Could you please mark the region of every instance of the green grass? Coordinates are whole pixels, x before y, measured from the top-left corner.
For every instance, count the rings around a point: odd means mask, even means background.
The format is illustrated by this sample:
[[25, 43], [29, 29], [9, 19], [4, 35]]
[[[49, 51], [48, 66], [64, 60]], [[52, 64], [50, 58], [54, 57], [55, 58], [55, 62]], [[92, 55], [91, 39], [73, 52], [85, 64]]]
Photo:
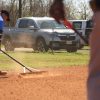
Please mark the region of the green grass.
[[[79, 50], [75, 53], [68, 53], [65, 51], [58, 51], [57, 53], [57, 50], [54, 54], [53, 56], [53, 54], [49, 52], [50, 53], [41, 53], [25, 52], [17, 52], [19, 51], [13, 52], [8, 52], [9, 56], [10, 55], [25, 65], [30, 67], [37, 68], [47, 68], [62, 67], [73, 66], [82, 65], [86, 65], [88, 64], [89, 56], [89, 50], [86, 50], [86, 48], [82, 50]], [[0, 54], [0, 69], [12, 70], [18, 67], [20, 67], [20, 65], [16, 63], [9, 58], [5, 55], [4, 54]]]

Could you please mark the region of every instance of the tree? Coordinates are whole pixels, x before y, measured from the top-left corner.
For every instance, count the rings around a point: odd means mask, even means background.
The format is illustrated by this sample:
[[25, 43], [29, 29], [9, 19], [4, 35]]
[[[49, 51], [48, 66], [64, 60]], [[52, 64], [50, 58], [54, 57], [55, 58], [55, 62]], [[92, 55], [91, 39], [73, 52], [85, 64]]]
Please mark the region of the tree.
[[66, 0], [65, 3], [65, 7], [66, 17], [69, 19], [76, 19], [76, 9], [73, 1], [71, 0]]
[[[49, 9], [53, 1], [54, 0], [1, 0], [0, 3], [0, 9], [4, 9], [9, 11], [11, 16], [11, 20], [10, 24], [13, 25], [15, 24], [17, 18], [27, 16], [49, 16]], [[76, 0], [64, 0], [65, 4], [66, 17], [69, 19], [87, 19], [91, 17], [90, 13], [91, 11], [88, 5], [87, 6], [87, 2], [84, 0], [81, 1], [81, 0], [77, 2]]]
[[19, 0], [19, 18], [22, 17], [22, 0]]
[[79, 19], [84, 19], [82, 20], [90, 19], [92, 15], [91, 10], [88, 3], [87, 4], [86, 0], [81, 0], [83, 1], [80, 0], [77, 6], [76, 5], [77, 9], [77, 13], [79, 17]]

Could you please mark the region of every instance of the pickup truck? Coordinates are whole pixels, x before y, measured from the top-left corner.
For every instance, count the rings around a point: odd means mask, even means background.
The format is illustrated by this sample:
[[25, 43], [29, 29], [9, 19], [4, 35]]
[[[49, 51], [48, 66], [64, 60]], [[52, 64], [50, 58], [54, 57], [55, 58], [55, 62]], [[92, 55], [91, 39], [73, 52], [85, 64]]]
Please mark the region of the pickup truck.
[[19, 47], [29, 48], [33, 48], [34, 50], [38, 50], [40, 52], [47, 52], [50, 48], [55, 50], [64, 49], [68, 51], [69, 52], [76, 52], [78, 48], [78, 41], [79, 41], [74, 31], [70, 29], [68, 29], [62, 24], [58, 24], [53, 18], [49, 17], [22, 17], [24, 18], [19, 18], [16, 23], [15, 27], [11, 28], [4, 28], [4, 34], [2, 39], [2, 43], [4, 46], [6, 51], [14, 51], [15, 48], [21, 48]]
[[[69, 20], [72, 24], [74, 28], [78, 31], [79, 31], [80, 34], [88, 41], [89, 41], [89, 36], [92, 30], [93, 26], [93, 22], [90, 18], [89, 20]], [[89, 43], [87, 44], [79, 37], [80, 39], [80, 46], [79, 47], [80, 49], [84, 47], [85, 45], [89, 45]]]

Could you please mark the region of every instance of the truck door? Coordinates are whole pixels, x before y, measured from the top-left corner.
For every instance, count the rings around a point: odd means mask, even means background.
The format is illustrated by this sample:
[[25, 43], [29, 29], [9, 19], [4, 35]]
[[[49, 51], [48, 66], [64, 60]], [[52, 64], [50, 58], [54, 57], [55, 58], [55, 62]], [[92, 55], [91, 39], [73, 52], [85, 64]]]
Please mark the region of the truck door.
[[38, 28], [34, 20], [32, 19], [28, 19], [27, 29], [26, 29], [25, 33], [27, 37], [28, 41], [28, 44], [33, 45], [35, 44], [35, 40], [38, 32]]
[[21, 45], [23, 44], [26, 39], [25, 34], [25, 33], [27, 26], [28, 20], [24, 19], [21, 19], [18, 24], [18, 27], [13, 31], [15, 31], [14, 34], [14, 39], [16, 40], [16, 44]]
[[86, 24], [86, 29], [85, 36], [87, 37], [84, 37], [88, 40], [89, 40], [89, 36], [91, 32], [93, 27], [93, 23], [92, 20], [88, 20]]
[[[84, 37], [85, 37], [85, 29], [86, 25], [85, 21], [80, 21], [82, 20], [78, 21], [74, 21], [73, 23], [73, 27], [77, 30], [78, 30], [80, 34]], [[85, 44], [83, 40], [79, 37], [80, 39], [80, 44], [83, 45]]]
[[83, 35], [82, 27], [83, 29], [82, 25], [82, 21], [77, 21], [73, 22], [73, 27], [77, 30]]
[[18, 27], [18, 31], [16, 39], [17, 38], [19, 42], [19, 43], [25, 46], [26, 47], [32, 47], [33, 46], [35, 42], [34, 43], [35, 39], [34, 40], [35, 36], [35, 32], [37, 32], [35, 30], [36, 26], [34, 21], [31, 19], [23, 19], [21, 20], [20, 21]]

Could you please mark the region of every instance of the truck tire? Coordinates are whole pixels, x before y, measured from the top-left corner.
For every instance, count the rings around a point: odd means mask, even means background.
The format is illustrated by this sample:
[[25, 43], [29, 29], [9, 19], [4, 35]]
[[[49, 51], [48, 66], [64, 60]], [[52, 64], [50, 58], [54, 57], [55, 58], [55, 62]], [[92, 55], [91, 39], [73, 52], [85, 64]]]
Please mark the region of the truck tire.
[[39, 52], [47, 52], [48, 50], [48, 46], [46, 44], [45, 40], [42, 38], [38, 38], [36, 42], [35, 50], [37, 50]]
[[8, 51], [14, 51], [15, 48], [14, 48], [10, 39], [8, 38], [6, 38], [4, 44], [5, 50]]
[[84, 46], [85, 45], [79, 45], [78, 49], [82, 49]]
[[69, 47], [65, 50], [67, 50], [67, 52], [72, 53], [73, 52], [77, 52], [77, 47]]
[[84, 43], [83, 45], [79, 40], [78, 45], [78, 49], [82, 49], [84, 47]]

